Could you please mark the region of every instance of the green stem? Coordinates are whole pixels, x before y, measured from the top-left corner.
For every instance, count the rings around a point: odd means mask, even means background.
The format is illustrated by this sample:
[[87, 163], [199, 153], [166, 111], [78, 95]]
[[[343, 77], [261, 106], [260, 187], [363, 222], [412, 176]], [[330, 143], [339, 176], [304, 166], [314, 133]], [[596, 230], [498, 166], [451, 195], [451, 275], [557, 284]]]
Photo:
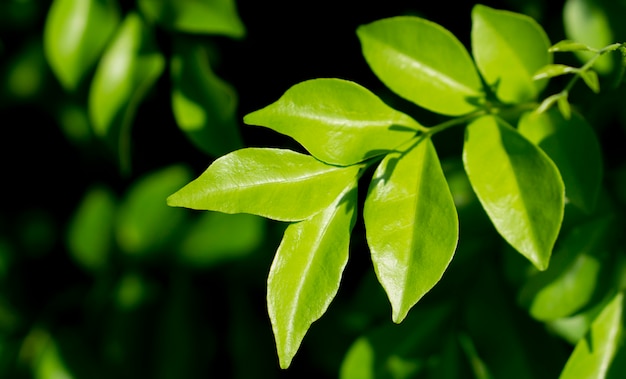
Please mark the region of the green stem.
[[426, 128], [422, 131], [426, 135], [433, 135], [454, 126], [460, 125], [466, 123], [471, 120], [480, 116], [488, 114], [490, 112], [486, 109], [481, 109], [471, 113], [446, 121], [431, 127]]

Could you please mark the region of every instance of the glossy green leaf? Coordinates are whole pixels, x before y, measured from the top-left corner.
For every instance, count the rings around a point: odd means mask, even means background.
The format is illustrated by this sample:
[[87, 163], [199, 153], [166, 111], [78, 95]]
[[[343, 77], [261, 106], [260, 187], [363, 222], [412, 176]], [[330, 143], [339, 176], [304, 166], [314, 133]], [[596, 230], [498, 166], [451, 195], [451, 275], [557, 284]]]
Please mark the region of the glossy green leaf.
[[355, 340], [346, 352], [340, 368], [339, 379], [411, 378], [420, 377], [425, 373], [429, 363], [440, 344], [441, 333], [445, 330], [451, 311], [451, 307], [438, 305], [430, 307], [422, 307], [414, 310], [401, 325], [385, 324], [370, 331]]
[[592, 211], [595, 207], [602, 183], [602, 152], [595, 132], [585, 119], [577, 113], [573, 113], [568, 121], [554, 108], [542, 114], [528, 113], [522, 116], [518, 127], [521, 134], [540, 147], [554, 162], [559, 170], [565, 186], [567, 199], [576, 206], [588, 213]]
[[544, 321], [570, 316], [590, 303], [593, 297], [601, 286], [601, 269], [606, 262], [607, 251], [605, 242], [613, 220], [609, 218], [604, 218], [576, 228], [570, 232], [560, 245], [548, 270], [540, 272], [531, 278], [522, 289], [520, 295], [520, 301], [528, 307], [531, 315], [536, 319]]
[[534, 81], [532, 76], [541, 68], [552, 63], [552, 55], [548, 50], [551, 44], [543, 28], [531, 18], [525, 15], [506, 11], [493, 9], [482, 5], [476, 5], [472, 12], [472, 29], [471, 34], [473, 55], [477, 65], [488, 85], [492, 87], [497, 97], [505, 103], [519, 103], [535, 99], [548, 82], [544, 80]]
[[539, 270], [547, 269], [552, 249], [560, 230], [564, 209], [564, 186], [557, 167], [543, 151], [526, 139], [513, 128], [493, 116], [483, 116], [467, 126], [463, 154], [464, 166], [474, 190], [497, 231], [506, 241], [534, 264]]
[[257, 216], [246, 214], [236, 214], [232, 215], [216, 212], [203, 212], [188, 228], [179, 248], [176, 257], [186, 264], [196, 267], [207, 267], [245, 257], [257, 249], [263, 240], [265, 228], [265, 220]]
[[172, 109], [178, 125], [194, 144], [203, 151], [212, 156], [220, 156], [237, 149], [243, 147], [236, 113], [237, 107], [237, 95], [233, 87], [219, 78], [212, 70], [206, 50], [200, 45], [180, 40], [174, 45], [174, 53], [171, 59], [172, 88]]
[[245, 27], [238, 15], [235, 0], [139, 0], [138, 4], [142, 12], [149, 18], [168, 28], [185, 32], [207, 34], [217, 34], [235, 38], [242, 38], [246, 32]]
[[63, 86], [69, 90], [74, 90], [87, 73], [92, 69], [118, 25], [120, 18], [118, 6], [116, 0], [54, 0], [47, 16], [44, 31], [44, 46], [47, 59], [53, 71]]
[[314, 79], [294, 85], [275, 103], [247, 115], [243, 121], [248, 124], [264, 126], [290, 136], [300, 143], [315, 157], [330, 164], [347, 165], [354, 164], [377, 155], [385, 154], [414, 136], [420, 125], [410, 117], [389, 107], [375, 95], [365, 88], [353, 82], [337, 79]]
[[426, 109], [448, 115], [461, 115], [477, 109], [484, 97], [484, 93], [479, 75], [469, 54], [460, 41], [446, 29], [435, 23], [417, 17], [401, 16], [376, 21], [358, 28], [357, 33], [361, 43], [364, 56], [371, 69], [392, 91]]
[[90, 271], [100, 271], [106, 267], [112, 247], [114, 222], [117, 209], [116, 199], [108, 188], [100, 187], [93, 187], [85, 195], [74, 214], [68, 228], [67, 243], [69, 252], [77, 264]]
[[356, 180], [346, 186], [343, 192], [325, 209], [309, 219], [288, 225], [271, 267], [268, 280], [267, 302], [269, 315], [272, 323], [281, 368], [287, 368], [290, 364], [311, 324], [323, 315], [338, 291], [343, 271], [348, 259], [351, 232], [355, 222], [356, 210]]
[[[593, 0], [567, 0], [564, 5], [563, 10], [563, 23], [566, 35], [568, 39], [582, 43], [595, 49], [599, 49], [614, 42], [614, 38], [608, 15], [603, 7], [599, 5], [597, 1]], [[609, 53], [598, 59], [594, 64], [594, 69], [603, 74], [609, 73], [613, 68], [614, 64]], [[574, 53], [584, 62], [590, 59], [596, 53], [588, 51], [575, 51]]]
[[163, 71], [165, 64], [164, 58], [157, 48], [151, 31], [142, 19], [135, 13], [129, 13], [121, 25], [98, 65], [91, 86], [89, 96], [89, 111], [95, 134], [99, 136], [108, 138], [118, 149], [123, 166], [128, 166], [130, 143], [130, 127], [136, 109], [150, 88]]
[[325, 164], [310, 156], [283, 149], [257, 148], [247, 148], [233, 152], [214, 161], [205, 172], [196, 179], [172, 195], [167, 200], [169, 205], [228, 213], [249, 213], [282, 221], [297, 221], [309, 218], [329, 206], [343, 190], [358, 174], [361, 166], [339, 167]]
[[575, 73], [581, 71], [577, 68], [561, 64], [549, 64], [539, 69], [533, 76], [533, 80], [538, 80], [550, 78], [571, 73]]
[[167, 247], [171, 237], [175, 235], [187, 214], [183, 210], [171, 208], [165, 204], [164, 199], [175, 190], [191, 179], [191, 172], [185, 166], [170, 166], [148, 174], [134, 182], [126, 194], [119, 208], [116, 227], [116, 233], [117, 241], [121, 249], [130, 256], [144, 256], [161, 251]]
[[405, 318], [411, 307], [439, 281], [453, 257], [458, 237], [458, 219], [453, 199], [444, 176], [434, 147], [430, 139], [423, 139], [405, 153], [393, 153], [386, 156], [376, 170], [370, 186], [364, 208], [366, 235], [374, 267], [379, 280], [388, 295], [393, 311], [392, 318], [394, 322], [399, 323]]
[[614, 298], [602, 311], [592, 324], [591, 329], [585, 338], [582, 338], [577, 344], [572, 354], [568, 360], [559, 379], [588, 379], [605, 378], [614, 357], [618, 348], [623, 342], [623, 293], [618, 293]]

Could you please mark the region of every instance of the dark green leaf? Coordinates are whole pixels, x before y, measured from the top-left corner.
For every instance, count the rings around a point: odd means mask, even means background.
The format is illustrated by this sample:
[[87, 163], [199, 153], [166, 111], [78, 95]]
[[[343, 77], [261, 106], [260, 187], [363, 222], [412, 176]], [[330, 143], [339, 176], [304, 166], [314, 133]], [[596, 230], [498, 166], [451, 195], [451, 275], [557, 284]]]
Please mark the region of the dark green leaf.
[[577, 113], [573, 113], [571, 118], [567, 120], [558, 112], [553, 109], [541, 114], [527, 113], [520, 119], [519, 130], [524, 136], [544, 150], [557, 166], [563, 179], [568, 200], [576, 206], [589, 213], [595, 208], [602, 182], [602, 155], [600, 145], [594, 131], [584, 118]]
[[464, 165], [472, 186], [485, 210], [499, 233], [506, 241], [534, 264], [539, 270], [547, 269], [552, 249], [560, 230], [564, 209], [564, 185], [557, 168], [544, 152], [527, 140], [514, 129], [493, 116], [484, 116], [473, 122], [467, 127], [463, 155]]
[[495, 93], [501, 101], [509, 103], [519, 103], [535, 99], [548, 82], [545, 80], [533, 81], [533, 75], [541, 68], [552, 63], [552, 55], [548, 50], [550, 46], [549, 40], [543, 28], [528, 16], [507, 11], [493, 9], [482, 5], [476, 5], [472, 12], [472, 30], [471, 34], [473, 54], [479, 69], [489, 86], [493, 87]]
[[420, 125], [410, 117], [389, 107], [375, 95], [363, 87], [353, 82], [337, 79], [314, 79], [297, 84], [291, 88], [275, 103], [245, 116], [244, 122], [248, 124], [264, 126], [290, 136], [300, 143], [315, 157], [330, 164], [347, 165], [354, 164], [374, 156], [387, 153], [414, 136]]
[[245, 148], [231, 153], [218, 159], [210, 165], [208, 169], [196, 179], [169, 197], [167, 201], [169, 205], [228, 213], [250, 213], [273, 219], [284, 221], [297, 221], [309, 218], [329, 206], [343, 190], [359, 174], [360, 166], [338, 167], [325, 164], [310, 156], [283, 149]]
[[311, 324], [322, 316], [338, 291], [343, 271], [348, 259], [350, 236], [355, 221], [356, 191], [356, 181], [353, 181], [327, 208], [311, 218], [288, 226], [271, 267], [268, 280], [267, 302], [269, 315], [271, 319], [281, 368], [287, 368], [290, 364]]
[[117, 2], [113, 0], [54, 0], [50, 8], [46, 21], [44, 32], [44, 45], [46, 56], [50, 66], [61, 83], [67, 90], [74, 90], [88, 71], [92, 69], [118, 25], [120, 17]]
[[467, 51], [460, 41], [446, 29], [435, 23], [417, 17], [401, 16], [376, 21], [358, 28], [357, 33], [361, 43], [364, 56], [373, 72], [394, 92], [412, 102], [432, 111], [448, 115], [462, 115], [478, 108], [484, 97], [484, 93], [481, 81], [475, 66]]
[[383, 160], [376, 171], [372, 180], [364, 207], [364, 215], [367, 239], [376, 273], [390, 300], [393, 311], [393, 321], [399, 323], [404, 319], [412, 306], [438, 282], [452, 259], [458, 239], [458, 219], [453, 199], [444, 176], [435, 150], [429, 138], [420, 141], [406, 152], [389, 154]]
[[178, 125], [196, 146], [206, 153], [213, 156], [220, 156], [237, 149], [243, 147], [236, 116], [237, 100], [237, 95], [232, 86], [222, 80], [212, 71], [206, 50], [200, 45], [177, 40], [171, 62], [171, 69], [173, 86], [172, 93], [172, 108]]
[[242, 38], [246, 33], [245, 27], [239, 17], [237, 12], [235, 0], [139, 0], [138, 4], [142, 12], [148, 17], [169, 28], [183, 32], [215, 34], [223, 35], [235, 38]]

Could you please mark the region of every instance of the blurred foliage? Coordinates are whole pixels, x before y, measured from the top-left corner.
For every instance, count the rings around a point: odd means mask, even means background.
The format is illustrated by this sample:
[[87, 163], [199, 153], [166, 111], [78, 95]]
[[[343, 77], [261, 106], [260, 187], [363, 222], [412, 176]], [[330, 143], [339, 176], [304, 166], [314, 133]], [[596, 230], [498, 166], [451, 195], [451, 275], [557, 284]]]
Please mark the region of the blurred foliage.
[[[589, 330], [599, 330], [593, 341], [610, 338], [607, 328], [618, 324], [620, 299], [608, 290], [626, 287], [623, 235], [612, 230], [623, 230], [626, 201], [626, 159], [621, 148], [626, 138], [626, 87], [614, 85], [617, 65], [606, 62], [599, 68], [602, 91], [598, 96], [581, 88], [570, 97], [599, 136], [605, 165], [604, 182], [596, 208], [597, 220], [581, 224], [588, 216], [567, 207], [562, 241], [549, 271], [540, 273], [504, 246], [483, 214], [453, 151], [458, 151], [463, 136], [452, 131], [437, 139], [460, 218], [462, 244], [442, 281], [416, 306], [403, 325], [392, 325], [388, 303], [371, 270], [361, 219], [356, 224], [351, 249], [351, 266], [345, 273], [338, 295], [325, 317], [314, 324], [288, 372], [279, 370], [265, 302], [266, 274], [285, 227], [254, 216], [195, 212], [166, 207], [165, 197], [200, 173], [215, 157], [243, 146], [298, 146], [292, 141], [269, 131], [242, 127], [241, 116], [277, 99], [291, 84], [314, 77], [339, 77], [359, 82], [402, 108], [411, 106], [389, 95], [364, 64], [355, 32], [357, 26], [388, 16], [415, 13], [447, 26], [467, 44], [471, 3], [390, 1], [373, 7], [353, 0], [340, 7], [328, 0], [315, 3], [236, 1], [1, 0], [0, 5], [0, 113], [3, 184], [0, 211], [0, 378], [193, 378], [214, 376], [228, 378], [328, 377], [451, 378], [512, 378], [553, 378], [559, 375], [572, 351], [583, 359], [600, 360], [575, 342]], [[625, 1], [595, 0], [539, 1], [493, 1], [484, 4], [529, 14], [543, 24], [553, 42], [568, 37], [594, 45], [626, 40], [623, 21]], [[593, 233], [597, 243], [580, 248], [577, 242], [581, 233]], [[568, 308], [567, 314], [552, 312], [553, 298]], [[607, 243], [602, 237], [608, 233], [616, 237]]]

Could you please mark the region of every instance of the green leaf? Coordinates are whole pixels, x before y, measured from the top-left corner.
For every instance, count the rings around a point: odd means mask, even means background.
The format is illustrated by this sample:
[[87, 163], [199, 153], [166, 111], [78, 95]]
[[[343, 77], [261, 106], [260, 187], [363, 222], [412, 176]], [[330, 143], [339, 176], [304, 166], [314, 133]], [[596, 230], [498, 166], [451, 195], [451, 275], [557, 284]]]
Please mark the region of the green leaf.
[[554, 104], [563, 101], [560, 99], [565, 98], [567, 101], [568, 95], [568, 91], [561, 91], [561, 92], [551, 95], [543, 100], [534, 112], [536, 114], [542, 114], [548, 111]]
[[557, 99], [557, 103], [558, 109], [560, 113], [565, 120], [570, 120], [572, 116], [571, 108], [570, 104], [568, 100], [568, 92], [564, 92], [565, 95], [561, 96]]
[[130, 136], [130, 128], [135, 111], [143, 98], [164, 69], [165, 63], [164, 57], [157, 49], [152, 32], [140, 17], [134, 13], [129, 13], [118, 30], [99, 63], [92, 82], [89, 95], [89, 111], [95, 134], [101, 137], [107, 137], [112, 144], [118, 148], [122, 164], [126, 170], [129, 162]]
[[116, 0], [54, 0], [48, 13], [44, 29], [44, 47], [47, 59], [51, 68], [63, 86], [68, 90], [74, 90], [89, 71], [92, 69], [118, 25], [120, 17], [118, 6]]
[[117, 206], [115, 197], [108, 188], [95, 187], [88, 190], [75, 212], [68, 227], [67, 244], [69, 252], [77, 264], [89, 271], [96, 272], [105, 269], [113, 246], [113, 229]]
[[584, 51], [594, 51], [597, 50], [583, 43], [575, 41], [569, 40], [562, 40], [550, 47], [549, 52], [563, 52]]
[[300, 143], [315, 157], [330, 164], [347, 165], [357, 163], [374, 156], [387, 153], [414, 136], [420, 125], [410, 117], [389, 107], [375, 95], [362, 86], [349, 81], [337, 79], [314, 79], [294, 85], [275, 103], [247, 115], [243, 121], [248, 124], [264, 126], [290, 136]]
[[393, 153], [386, 156], [376, 170], [370, 186], [364, 208], [366, 235], [376, 273], [391, 302], [393, 313], [392, 318], [394, 322], [399, 323], [405, 318], [411, 307], [439, 281], [453, 257], [458, 237], [458, 219], [453, 199], [444, 176], [434, 147], [430, 139], [419, 140], [416, 146], [403, 153]]
[[[608, 15], [603, 7], [598, 5], [597, 1], [593, 0], [567, 0], [564, 5], [563, 10], [563, 24], [567, 38], [597, 49], [601, 48], [615, 42]], [[604, 74], [608, 73], [613, 69], [614, 63], [609, 53], [597, 59], [593, 66], [599, 73]], [[587, 61], [597, 53], [590, 51], [574, 51], [575, 55], [583, 62]]]
[[565, 186], [567, 199], [577, 207], [588, 213], [593, 211], [598, 198], [602, 183], [603, 169], [601, 148], [595, 132], [585, 119], [577, 113], [573, 113], [568, 121], [558, 112], [553, 109], [542, 114], [528, 113], [522, 116], [518, 127], [521, 134], [540, 147], [554, 162], [559, 170]]
[[448, 115], [461, 115], [477, 109], [485, 96], [481, 81], [475, 66], [468, 52], [459, 40], [446, 29], [435, 23], [417, 17], [401, 16], [376, 21], [358, 28], [357, 33], [361, 43], [364, 56], [370, 67], [386, 86], [402, 97], [420, 106], [435, 112]]
[[571, 73], [575, 73], [581, 71], [577, 68], [561, 64], [549, 64], [539, 69], [533, 76], [533, 80], [539, 80], [554, 77]]
[[600, 86], [598, 76], [596, 72], [592, 70], [587, 70], [589, 71], [583, 71], [579, 73], [580, 76], [587, 85], [593, 92], [598, 93], [600, 92]]
[[200, 45], [181, 40], [177, 40], [174, 46], [174, 53], [171, 59], [172, 91], [172, 109], [178, 125], [195, 145], [210, 156], [221, 156], [239, 148], [243, 147], [236, 113], [237, 107], [237, 95], [232, 86], [222, 80], [212, 71], [206, 50]]
[[472, 186], [483, 207], [499, 233], [509, 244], [528, 259], [540, 270], [545, 270], [548, 265], [553, 246], [559, 233], [564, 211], [564, 186], [557, 167], [544, 152], [502, 121], [493, 116], [483, 116], [470, 124], [466, 130], [463, 157], [464, 165]]
[[191, 179], [191, 172], [185, 166], [170, 166], [148, 174], [134, 182], [128, 191], [119, 207], [116, 228], [117, 241], [121, 249], [130, 256], [142, 257], [154, 253], [161, 252], [166, 249], [171, 237], [176, 235], [177, 229], [182, 223], [187, 214], [183, 210], [167, 207], [163, 200], [167, 195]]
[[322, 211], [311, 218], [288, 226], [274, 259], [269, 273], [267, 298], [268, 310], [272, 324], [281, 368], [287, 368], [290, 364], [311, 324], [322, 316], [337, 293], [344, 268], [348, 260], [350, 237], [355, 221], [356, 191], [357, 180], [353, 180], [335, 200]]
[[588, 334], [578, 342], [572, 354], [568, 360], [559, 378], [562, 379], [587, 379], [604, 378], [623, 339], [623, 293], [618, 293], [594, 321]]
[[328, 207], [344, 189], [359, 174], [360, 166], [340, 167], [325, 164], [310, 156], [283, 149], [255, 148], [245, 148], [226, 155], [213, 162], [206, 171], [193, 181], [166, 199], [169, 205], [228, 213], [250, 213], [281, 221], [298, 221], [306, 219]]
[[236, 0], [139, 0], [138, 5], [142, 12], [149, 18], [168, 28], [184, 32], [223, 35], [234, 38], [243, 38], [246, 32], [245, 28], [237, 13]]
[[610, 227], [613, 221], [610, 217], [589, 222], [572, 230], [562, 242], [554, 257], [548, 270], [536, 274], [525, 284], [520, 293], [520, 301], [528, 308], [530, 313], [535, 319], [543, 321], [554, 320], [572, 315], [589, 304], [600, 287], [601, 279], [601, 268], [605, 266], [607, 254], [606, 240], [610, 231], [614, 232]]
[[552, 54], [548, 51], [550, 43], [545, 31], [533, 19], [528, 16], [507, 11], [493, 9], [482, 5], [475, 5], [472, 12], [472, 20], [473, 24], [471, 34], [473, 53], [477, 65], [488, 85], [492, 86], [497, 97], [502, 101], [508, 103], [519, 103], [536, 99], [539, 93], [547, 84], [547, 80], [533, 81], [533, 75], [541, 68], [552, 63]]

